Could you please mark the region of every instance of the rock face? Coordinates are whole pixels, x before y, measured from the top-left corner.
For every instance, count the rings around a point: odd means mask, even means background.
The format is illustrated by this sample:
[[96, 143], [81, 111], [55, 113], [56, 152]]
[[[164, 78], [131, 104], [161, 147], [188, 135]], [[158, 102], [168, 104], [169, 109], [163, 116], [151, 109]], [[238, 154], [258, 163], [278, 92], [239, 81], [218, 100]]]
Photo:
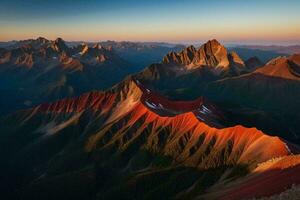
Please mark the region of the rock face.
[[69, 50], [69, 49], [65, 43], [62, 38], [57, 38], [56, 40], [52, 42], [52, 47], [55, 51], [60, 52], [68, 52]]
[[221, 72], [228, 71], [230, 66], [234, 66], [245, 67], [244, 63], [239, 57], [236, 53], [232, 52], [233, 53], [228, 53], [225, 47], [218, 42], [218, 41], [214, 39], [209, 41], [201, 46], [199, 49], [195, 49], [195, 47], [191, 46], [178, 53], [172, 52], [166, 55], [163, 59], [163, 64], [180, 65], [184, 65], [188, 69], [195, 69], [201, 67], [207, 66], [211, 68], [216, 74], [220, 74]]
[[269, 76], [287, 79], [294, 80], [300, 80], [300, 54], [295, 54], [295, 55], [288, 57], [279, 57], [272, 60], [268, 62], [265, 66], [260, 68], [253, 73], [258, 73]]
[[107, 62], [109, 62], [112, 60], [115, 62], [122, 62], [121, 58], [114, 54], [111, 50], [104, 48], [99, 44], [95, 44], [93, 47], [89, 47], [85, 44], [82, 50], [79, 54], [80, 54], [80, 58], [84, 61], [83, 62], [87, 63], [91, 65], [95, 65]]

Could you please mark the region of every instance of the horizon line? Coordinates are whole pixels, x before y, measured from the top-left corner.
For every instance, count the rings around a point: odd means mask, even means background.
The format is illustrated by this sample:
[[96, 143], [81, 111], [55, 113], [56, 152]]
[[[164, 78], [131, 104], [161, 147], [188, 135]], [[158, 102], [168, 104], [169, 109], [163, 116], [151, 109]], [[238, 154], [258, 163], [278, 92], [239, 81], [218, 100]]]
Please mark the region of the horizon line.
[[[31, 40], [35, 40], [39, 38], [44, 38], [48, 40], [53, 41], [58, 38], [62, 39], [66, 42], [76, 42], [89, 43], [106, 42], [110, 41], [115, 42], [123, 42], [142, 43], [163, 43], [177, 45], [200, 45], [210, 40], [212, 40], [216, 38], [213, 38], [204, 40], [204, 39], [195, 40], [179, 41], [175, 41], [169, 40], [171, 41], [161, 40], [121, 40], [111, 39], [89, 40], [66, 40], [62, 37], [55, 37], [55, 39], [40, 36], [38, 37], [31, 37], [24, 39], [22, 39], [0, 40], [0, 42], [4, 43]], [[225, 45], [236, 45], [241, 46], [245, 45], [250, 46], [300, 46], [300, 41], [265, 41], [259, 40], [243, 41], [221, 40], [215, 39]]]

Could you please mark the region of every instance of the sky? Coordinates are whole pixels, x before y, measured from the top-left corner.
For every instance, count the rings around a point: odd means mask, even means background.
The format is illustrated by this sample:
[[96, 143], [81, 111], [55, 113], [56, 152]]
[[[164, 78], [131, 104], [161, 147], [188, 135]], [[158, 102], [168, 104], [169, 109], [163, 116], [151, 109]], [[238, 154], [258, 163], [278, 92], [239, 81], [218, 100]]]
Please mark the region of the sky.
[[36, 38], [40, 36], [52, 39], [59, 37], [69, 41], [100, 41], [104, 40], [131, 41], [153, 41], [179, 43], [199, 43], [214, 38], [226, 43], [255, 44], [300, 44], [300, 0], [261, 0], [241, 1], [233, 0], [222, 1], [212, 0], [152, 0], [53, 0], [49, 1], [43, 0], [0, 0], [0, 41], [4, 41]]

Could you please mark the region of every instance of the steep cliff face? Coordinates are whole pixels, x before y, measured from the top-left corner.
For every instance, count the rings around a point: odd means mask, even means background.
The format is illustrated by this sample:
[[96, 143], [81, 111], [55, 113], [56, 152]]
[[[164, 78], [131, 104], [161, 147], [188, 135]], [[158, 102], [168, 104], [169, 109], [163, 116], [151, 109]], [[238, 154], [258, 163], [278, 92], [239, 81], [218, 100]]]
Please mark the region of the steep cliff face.
[[[177, 65], [181, 65], [185, 66], [185, 68], [189, 70], [196, 69], [200, 67], [209, 67], [211, 71], [215, 73], [215, 74], [219, 74], [223, 73], [231, 68], [236, 72], [240, 72], [244, 68], [245, 64], [235, 52], [228, 53], [225, 47], [216, 40], [211, 40], [204, 44], [198, 49], [192, 46], [190, 46], [178, 53], [172, 52], [166, 55], [163, 59], [163, 64]], [[236, 67], [241, 69], [235, 69]]]

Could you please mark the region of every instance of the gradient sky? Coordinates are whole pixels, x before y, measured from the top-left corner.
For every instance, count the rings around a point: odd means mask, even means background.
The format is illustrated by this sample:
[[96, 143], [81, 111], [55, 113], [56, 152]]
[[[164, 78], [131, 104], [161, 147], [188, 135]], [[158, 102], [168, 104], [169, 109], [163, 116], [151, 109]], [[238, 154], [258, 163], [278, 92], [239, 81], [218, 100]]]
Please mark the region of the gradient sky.
[[259, 0], [245, 1], [229, 0], [225, 1], [207, 0], [176, 0], [170, 1], [162, 0], [59, 0], [0, 0], [0, 41], [34, 38], [41, 36], [51, 39], [61, 37], [66, 40], [87, 41], [112, 40], [151, 41], [183, 42], [188, 43], [201, 42], [213, 38], [229, 43], [278, 44], [300, 44], [300, 0]]

